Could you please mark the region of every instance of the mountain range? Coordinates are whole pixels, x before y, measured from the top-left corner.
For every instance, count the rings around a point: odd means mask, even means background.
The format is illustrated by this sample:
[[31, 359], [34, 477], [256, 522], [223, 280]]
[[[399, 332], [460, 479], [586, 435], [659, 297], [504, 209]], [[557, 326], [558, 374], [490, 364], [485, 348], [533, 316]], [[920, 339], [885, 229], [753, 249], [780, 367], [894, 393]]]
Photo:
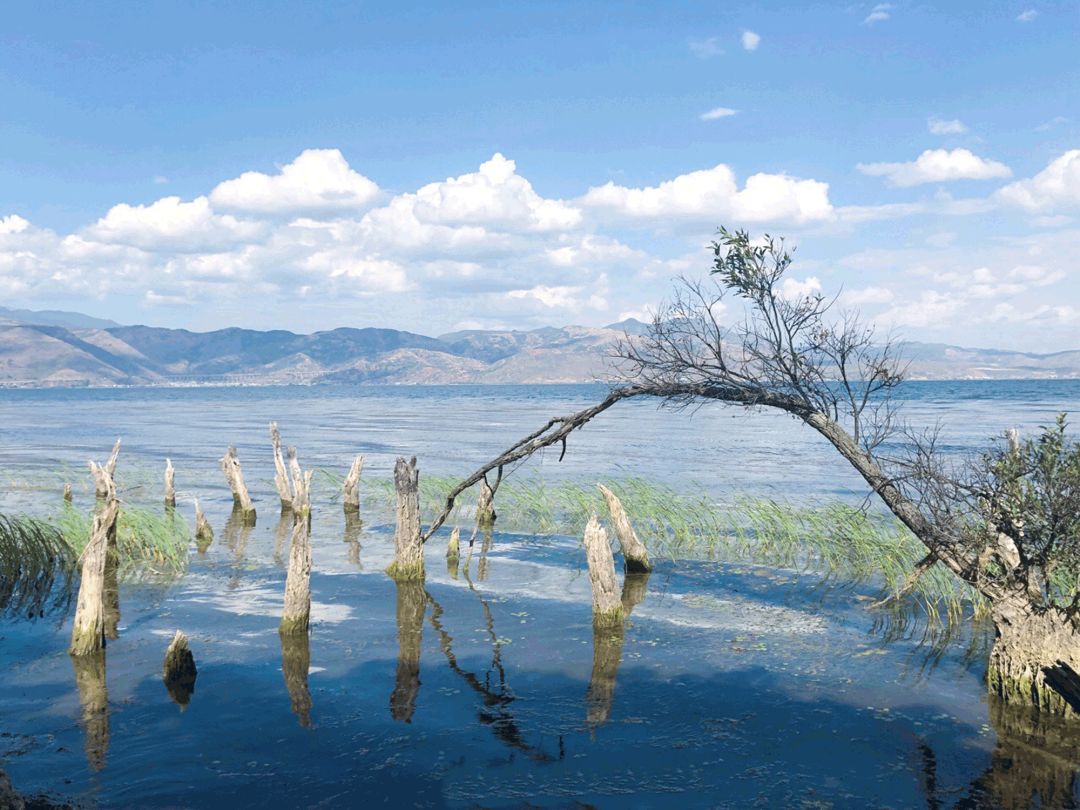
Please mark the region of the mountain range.
[[[72, 312], [0, 309], [0, 387], [322, 383], [442, 384], [459, 383], [572, 383], [602, 380], [609, 376], [608, 350], [617, 338], [642, 335], [648, 327], [633, 318], [601, 328], [573, 326], [528, 330], [467, 330], [431, 337], [404, 331], [376, 328], [341, 328], [304, 335], [282, 330], [264, 331], [230, 328], [205, 333], [146, 326], [127, 326]], [[1080, 350], [1040, 354], [912, 342], [905, 345], [911, 379], [1080, 378]]]

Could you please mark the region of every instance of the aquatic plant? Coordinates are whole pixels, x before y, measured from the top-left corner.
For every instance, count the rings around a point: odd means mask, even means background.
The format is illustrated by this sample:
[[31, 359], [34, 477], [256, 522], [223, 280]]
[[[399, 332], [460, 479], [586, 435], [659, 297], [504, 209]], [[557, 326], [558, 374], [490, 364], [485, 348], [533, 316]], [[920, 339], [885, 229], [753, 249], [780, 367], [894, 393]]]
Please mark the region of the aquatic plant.
[[[191, 533], [187, 523], [179, 513], [171, 510], [161, 511], [124, 503], [120, 511], [117, 528], [117, 554], [122, 573], [126, 575], [176, 575], [186, 568]], [[49, 522], [55, 526], [75, 556], [80, 555], [89, 538], [92, 516], [71, 506], [66, 506], [63, 510], [51, 517]]]
[[0, 615], [37, 616], [51, 609], [69, 603], [75, 555], [59, 530], [38, 519], [22, 516], [0, 516]]

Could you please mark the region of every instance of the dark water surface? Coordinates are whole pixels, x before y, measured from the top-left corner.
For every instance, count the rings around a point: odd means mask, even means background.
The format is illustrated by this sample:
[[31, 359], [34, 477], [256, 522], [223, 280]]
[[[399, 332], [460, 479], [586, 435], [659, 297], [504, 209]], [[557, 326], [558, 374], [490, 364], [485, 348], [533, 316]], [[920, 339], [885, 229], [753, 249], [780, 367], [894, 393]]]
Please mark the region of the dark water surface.
[[[445, 565], [445, 532], [429, 543], [425, 584], [396, 584], [383, 573], [393, 554], [392, 526], [365, 501], [366, 526], [349, 529], [328, 486], [318, 490], [313, 517], [313, 626], [309, 637], [282, 642], [277, 632], [285, 574], [266, 423], [275, 418], [305, 465], [344, 472], [354, 452], [366, 454], [365, 479], [386, 477], [396, 454], [418, 454], [422, 473], [463, 474], [551, 417], [595, 402], [604, 389], [587, 387], [297, 388], [0, 392], [0, 507], [37, 512], [59, 500], [58, 481], [77, 482], [76, 505], [89, 508], [85, 459], [104, 459], [115, 435], [125, 438], [119, 473], [124, 499], [153, 505], [165, 455], [176, 463], [181, 512], [191, 523], [191, 500], [198, 495], [215, 529], [215, 542], [175, 581], [124, 581], [119, 634], [102, 656], [74, 662], [66, 653], [71, 617], [0, 621], [0, 764], [18, 790], [100, 807], [702, 807], [1076, 807], [1077, 734], [988, 703], [982, 685], [987, 629], [969, 629], [935, 652], [921, 645], [918, 625], [894, 638], [877, 631], [872, 586], [824, 588], [817, 577], [783, 570], [691, 560], [663, 560], [648, 580], [628, 580], [623, 602], [634, 609], [623, 633], [593, 635], [587, 572], [577, 538], [500, 533], [478, 540], [471, 559], [455, 571]], [[800, 499], [861, 498], [865, 492], [812, 436], [785, 417], [713, 408], [690, 413], [657, 412], [653, 403], [620, 404], [572, 440], [564, 463], [553, 453], [529, 466], [527, 474], [577, 479], [639, 475], [681, 487], [704, 486], [720, 497], [741, 493]], [[1080, 405], [1080, 382], [910, 383], [903, 389], [909, 418], [924, 425], [943, 420], [946, 440], [959, 453], [1012, 425], [1032, 428]], [[254, 530], [228, 523], [230, 500], [215, 461], [230, 442], [238, 446], [260, 514]], [[163, 650], [177, 627], [187, 632], [200, 670], [193, 695], [170, 695], [160, 678]]]

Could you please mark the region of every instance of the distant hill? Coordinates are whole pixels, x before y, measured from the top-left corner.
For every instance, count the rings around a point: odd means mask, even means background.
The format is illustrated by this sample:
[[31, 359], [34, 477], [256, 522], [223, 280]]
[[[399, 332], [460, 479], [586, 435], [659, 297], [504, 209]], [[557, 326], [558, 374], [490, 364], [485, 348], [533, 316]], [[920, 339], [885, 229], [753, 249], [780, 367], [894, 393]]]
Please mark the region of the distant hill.
[[[609, 352], [616, 339], [642, 336], [648, 326], [631, 318], [602, 328], [573, 326], [530, 330], [468, 330], [431, 337], [400, 330], [368, 328], [342, 328], [305, 335], [280, 330], [266, 331], [231, 328], [202, 333], [145, 326], [123, 326], [73, 313], [0, 309], [0, 386], [60, 386], [324, 383], [334, 382], [412, 384], [481, 383], [572, 383], [610, 379]], [[908, 376], [918, 379], [1080, 378], [1080, 351], [1037, 354], [909, 342], [904, 351], [912, 361]]]

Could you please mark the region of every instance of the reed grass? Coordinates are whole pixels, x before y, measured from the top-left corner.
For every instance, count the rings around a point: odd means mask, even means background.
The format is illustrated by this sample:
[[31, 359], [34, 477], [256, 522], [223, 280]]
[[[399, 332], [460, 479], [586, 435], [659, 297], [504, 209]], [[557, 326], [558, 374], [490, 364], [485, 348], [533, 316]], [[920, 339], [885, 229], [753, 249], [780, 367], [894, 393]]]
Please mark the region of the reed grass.
[[75, 556], [59, 530], [40, 520], [24, 516], [0, 516], [0, 615], [34, 617], [67, 603], [70, 598]]
[[[171, 510], [152, 509], [125, 503], [121, 508], [117, 525], [117, 551], [122, 574], [129, 575], [172, 576], [183, 572], [186, 568], [191, 534], [187, 523], [179, 513]], [[80, 555], [89, 539], [92, 515], [66, 505], [52, 520], [75, 555]]]

